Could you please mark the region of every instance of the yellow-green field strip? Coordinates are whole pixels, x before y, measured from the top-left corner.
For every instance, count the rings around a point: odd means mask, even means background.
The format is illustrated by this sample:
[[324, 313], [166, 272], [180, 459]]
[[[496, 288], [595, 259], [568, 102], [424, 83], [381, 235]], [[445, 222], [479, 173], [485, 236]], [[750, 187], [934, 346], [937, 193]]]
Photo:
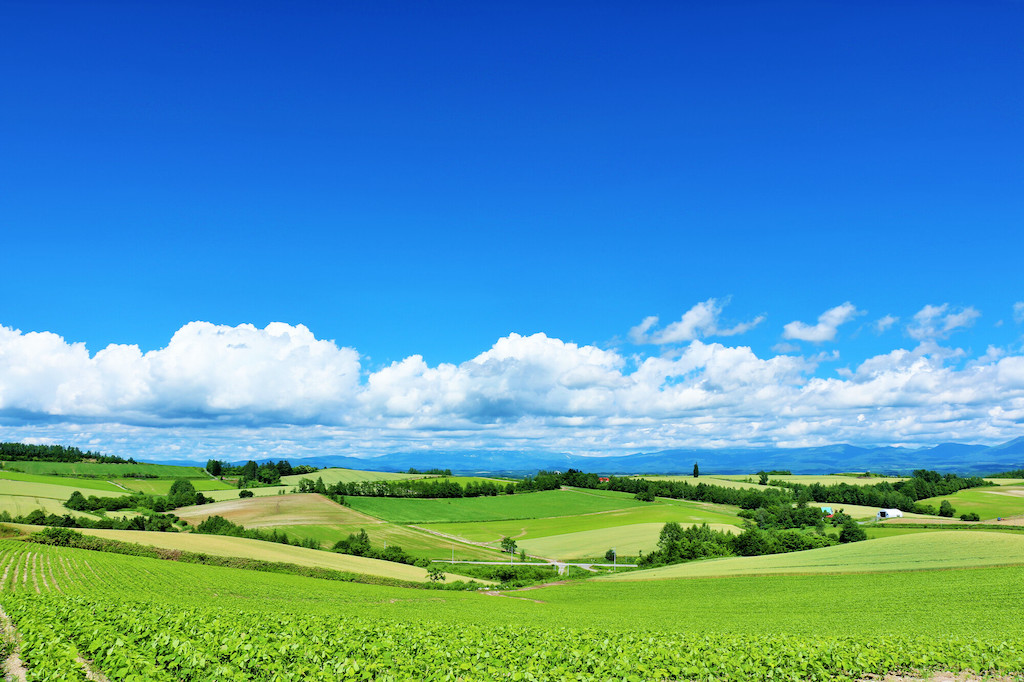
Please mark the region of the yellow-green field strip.
[[613, 580], [647, 580], [781, 574], [873, 573], [995, 566], [1024, 565], [1024, 537], [1016, 534], [937, 531], [938, 532], [895, 536], [800, 552], [752, 557], [736, 557], [687, 563], [601, 578]]

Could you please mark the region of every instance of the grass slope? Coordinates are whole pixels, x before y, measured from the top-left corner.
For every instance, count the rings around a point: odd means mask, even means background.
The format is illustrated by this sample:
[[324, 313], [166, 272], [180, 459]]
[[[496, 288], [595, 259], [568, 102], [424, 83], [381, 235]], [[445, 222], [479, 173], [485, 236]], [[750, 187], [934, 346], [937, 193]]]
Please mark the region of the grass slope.
[[706, 523], [712, 524], [735, 525], [741, 520], [736, 515], [738, 508], [729, 506], [685, 501], [660, 499], [656, 502], [634, 507], [577, 516], [483, 522], [424, 524], [424, 528], [454, 535], [476, 542], [496, 542], [506, 536], [527, 540], [579, 532], [612, 530], [618, 527], [642, 524], [656, 524], [660, 526], [670, 521], [686, 525]]
[[114, 489], [110, 490], [102, 490], [63, 483], [57, 484], [43, 482], [0, 479], [0, 497], [7, 496], [13, 496], [47, 498], [61, 502], [66, 501], [76, 489], [81, 491], [86, 496], [94, 495], [98, 497], [119, 497], [128, 493], [123, 490]]
[[958, 491], [955, 495], [928, 498], [920, 501], [925, 504], [931, 504], [937, 508], [943, 500], [948, 500], [955, 510], [957, 516], [964, 513], [973, 512], [978, 513], [982, 520], [990, 520], [998, 518], [1016, 517], [1024, 515], [1024, 486], [1018, 485], [1003, 485], [995, 488], [975, 488]]
[[7, 471], [0, 471], [0, 480], [20, 481], [30, 483], [43, 483], [51, 485], [64, 486], [71, 489], [67, 491], [69, 497], [72, 490], [77, 489], [86, 494], [96, 494], [96, 491], [111, 492], [117, 494], [126, 494], [125, 485], [120, 481], [116, 482], [124, 487], [120, 487], [112, 482], [96, 479], [79, 479], [63, 477], [20, 473]]
[[464, 543], [455, 543], [423, 531], [389, 523], [337, 504], [321, 495], [311, 494], [295, 494], [291, 495], [247, 498], [179, 509], [174, 512], [193, 525], [213, 515], [219, 515], [245, 527], [263, 529], [276, 528], [295, 538], [316, 540], [323, 546], [329, 547], [339, 540], [366, 529], [373, 545], [377, 547], [398, 545], [414, 556], [426, 558], [450, 558], [455, 548], [455, 558], [465, 560], [501, 560], [501, 552]]
[[2, 466], [6, 470], [39, 475], [56, 474], [67, 476], [98, 477], [106, 478], [108, 477], [121, 478], [123, 473], [138, 473], [154, 475], [163, 478], [209, 478], [201, 468], [147, 463], [129, 464], [82, 462], [5, 461]]
[[346, 500], [354, 509], [391, 522], [424, 524], [429, 523], [526, 519], [587, 514], [642, 506], [647, 503], [637, 501], [628, 496], [609, 497], [576, 490], [557, 490], [490, 497], [444, 499], [420, 499], [351, 497]]
[[331, 485], [338, 482], [355, 482], [389, 480], [420, 479], [427, 476], [423, 474], [414, 474], [356, 470], [341, 468], [326, 468], [313, 473], [281, 477], [282, 484], [292, 486], [298, 485], [299, 481], [304, 478], [314, 481], [321, 478], [326, 485]]
[[[249, 539], [189, 533], [167, 533], [140, 531], [123, 531], [99, 529], [79, 529], [83, 533], [100, 537], [170, 549], [198, 552], [219, 556], [249, 558], [273, 562], [283, 562], [422, 582], [427, 580], [426, 570], [418, 567], [361, 557], [340, 554]], [[448, 576], [452, 580], [460, 578], [454, 576]]]
[[[155, 495], [168, 495], [175, 479], [121, 479], [117, 482], [133, 491]], [[188, 479], [195, 489], [202, 492], [223, 490], [234, 491], [237, 496], [237, 486], [212, 478], [203, 479]]]
[[[611, 548], [615, 548], [619, 556], [636, 556], [640, 551], [649, 552], [656, 548], [664, 523], [641, 523], [594, 530], [590, 530], [518, 541], [519, 547], [531, 555], [554, 559], [568, 560], [601, 557]], [[712, 529], [730, 532], [739, 532], [736, 526], [725, 524], [711, 524]]]
[[1024, 565], [1024, 537], [1015, 534], [938, 531], [930, 533], [902, 535], [800, 552], [752, 557], [736, 557], [687, 563], [608, 577], [612, 580], [659, 580], [663, 579], [749, 575], [825, 573], [873, 573], [1009, 565]]

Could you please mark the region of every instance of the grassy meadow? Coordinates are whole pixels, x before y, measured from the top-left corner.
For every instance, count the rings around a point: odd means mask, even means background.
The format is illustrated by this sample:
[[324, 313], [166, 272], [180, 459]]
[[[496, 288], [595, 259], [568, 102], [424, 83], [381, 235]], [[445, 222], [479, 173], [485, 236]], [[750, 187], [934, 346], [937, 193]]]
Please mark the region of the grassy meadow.
[[4, 461], [3, 470], [41, 475], [74, 476], [85, 478], [101, 478], [110, 477], [121, 478], [124, 473], [153, 475], [162, 478], [209, 478], [208, 474], [200, 467], [193, 467], [146, 463], [133, 464], [88, 462]]
[[612, 580], [643, 580], [750, 575], [825, 573], [884, 573], [1009, 565], [1024, 566], [1024, 534], [938, 531], [929, 533], [908, 534], [799, 552], [751, 557], [733, 557], [680, 564], [608, 577]]
[[433, 523], [529, 519], [597, 513], [642, 506], [648, 503], [637, 501], [630, 495], [619, 493], [614, 496], [599, 495], [577, 490], [552, 490], [532, 493], [486, 497], [446, 499], [388, 498], [350, 497], [346, 501], [353, 509], [391, 522], [420, 524]]
[[314, 481], [321, 478], [326, 486], [341, 482], [349, 483], [353, 482], [418, 479], [428, 477], [424, 474], [415, 474], [356, 470], [341, 468], [326, 468], [313, 473], [294, 475], [282, 477], [281, 481], [282, 485], [297, 486], [300, 480], [304, 478]]
[[999, 517], [1006, 518], [1018, 517], [1024, 522], [1024, 485], [1014, 484], [1007, 484], [994, 487], [973, 488], [959, 491], [953, 495], [928, 498], [920, 502], [933, 505], [937, 508], [945, 499], [955, 508], [955, 515], [972, 512], [977, 513], [983, 521], [993, 520]]

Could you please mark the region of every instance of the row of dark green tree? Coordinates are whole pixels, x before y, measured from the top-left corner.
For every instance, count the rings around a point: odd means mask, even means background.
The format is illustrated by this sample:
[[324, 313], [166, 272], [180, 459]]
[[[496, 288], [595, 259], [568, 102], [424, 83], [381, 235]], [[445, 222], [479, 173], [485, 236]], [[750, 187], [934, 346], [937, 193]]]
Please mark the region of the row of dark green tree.
[[313, 473], [318, 470], [314, 466], [304, 465], [292, 466], [288, 460], [268, 461], [261, 464], [251, 460], [239, 465], [234, 465], [220, 460], [209, 459], [205, 468], [213, 476], [220, 478], [238, 478], [238, 488], [252, 487], [259, 484], [266, 485], [279, 485], [283, 476], [299, 475]]
[[139, 515], [128, 518], [116, 517], [118, 518], [104, 517], [94, 519], [82, 516], [48, 514], [43, 509], [37, 509], [27, 514], [13, 516], [6, 510], [0, 513], [0, 523], [17, 523], [41, 526], [73, 528], [87, 528], [168, 532], [178, 532], [177, 523], [184, 524], [176, 515], [156, 513]]
[[94, 461], [104, 463], [118, 463], [137, 464], [133, 458], [126, 459], [116, 456], [104, 455], [90, 451], [83, 451], [76, 447], [57, 445], [37, 445], [8, 442], [1, 442], [0, 447], [0, 460], [7, 461], [31, 461], [64, 462]]
[[165, 512], [179, 507], [205, 504], [213, 501], [197, 491], [192, 483], [186, 479], [176, 479], [172, 484], [167, 496], [136, 493], [118, 497], [99, 497], [92, 495], [86, 497], [76, 489], [63, 505], [69, 509], [86, 512], [108, 511], [119, 511], [127, 509], [146, 509], [158, 512]]

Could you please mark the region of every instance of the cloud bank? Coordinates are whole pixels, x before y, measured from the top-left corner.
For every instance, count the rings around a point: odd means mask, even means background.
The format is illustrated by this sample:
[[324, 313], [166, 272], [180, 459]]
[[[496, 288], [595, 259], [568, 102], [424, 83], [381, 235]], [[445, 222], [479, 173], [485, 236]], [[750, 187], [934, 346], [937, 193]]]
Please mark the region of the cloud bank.
[[[819, 365], [827, 356], [778, 355], [760, 358], [752, 349], [691, 338], [716, 329], [721, 308], [712, 298], [660, 332], [642, 329], [642, 338], [692, 340], [647, 358], [539, 335], [510, 334], [476, 356], [458, 364], [430, 365], [416, 355], [372, 371], [362, 368], [358, 351], [317, 337], [305, 326], [274, 323], [262, 328], [193, 322], [179, 329], [164, 348], [144, 353], [135, 345], [111, 345], [91, 355], [85, 346], [46, 332], [24, 332], [0, 326], [0, 438], [71, 442], [117, 454], [169, 458], [373, 454], [402, 449], [525, 449], [607, 454], [670, 448], [773, 444], [791, 446], [844, 442], [864, 444], [933, 443], [949, 440], [997, 442], [1019, 436], [1024, 419], [1024, 355], [990, 349], [984, 356], [967, 361], [961, 351], [938, 345], [934, 340], [973, 321], [972, 308], [952, 312], [945, 306], [928, 306], [914, 317], [921, 343], [913, 349], [898, 349], [819, 377]], [[850, 303], [823, 313], [816, 325], [786, 324], [793, 338], [816, 341], [834, 338], [837, 327], [858, 313]]]

